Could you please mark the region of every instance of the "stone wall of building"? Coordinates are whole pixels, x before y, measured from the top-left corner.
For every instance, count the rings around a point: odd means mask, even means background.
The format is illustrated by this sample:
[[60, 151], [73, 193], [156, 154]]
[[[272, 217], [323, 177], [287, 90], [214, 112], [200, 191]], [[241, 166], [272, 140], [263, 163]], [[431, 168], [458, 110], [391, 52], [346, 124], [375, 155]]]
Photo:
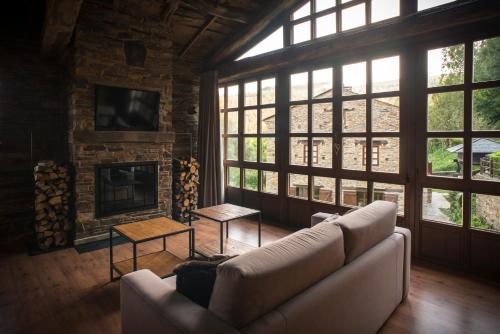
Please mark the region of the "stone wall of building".
[[487, 224], [491, 224], [493, 229], [500, 232], [500, 196], [496, 196], [480, 194], [477, 194], [476, 200], [477, 210], [477, 217], [485, 219]]
[[[137, 13], [125, 10], [115, 11], [106, 1], [92, 0], [83, 3], [74, 36], [72, 51], [69, 57], [69, 85], [68, 89], [69, 109], [69, 131], [70, 157], [75, 171], [75, 214], [77, 239], [106, 232], [110, 225], [125, 222], [144, 219], [154, 216], [171, 214], [171, 186], [173, 141], [172, 114], [172, 64], [173, 54], [170, 30], [157, 19], [139, 17]], [[95, 213], [95, 166], [99, 164], [141, 162], [145, 161], [158, 161], [158, 208], [149, 210], [97, 219]], [[143, 135], [139, 138], [130, 133], [122, 132], [95, 131], [94, 116], [95, 84], [145, 90], [160, 92], [160, 106], [159, 131]]]

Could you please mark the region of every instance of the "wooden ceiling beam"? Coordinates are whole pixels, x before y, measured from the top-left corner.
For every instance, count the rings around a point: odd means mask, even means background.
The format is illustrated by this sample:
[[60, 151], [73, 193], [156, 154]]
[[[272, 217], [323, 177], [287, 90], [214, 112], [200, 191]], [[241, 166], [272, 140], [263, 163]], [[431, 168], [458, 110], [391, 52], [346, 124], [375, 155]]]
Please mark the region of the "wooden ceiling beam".
[[260, 11], [261, 15], [256, 17], [249, 25], [236, 34], [219, 48], [211, 57], [205, 65], [208, 68], [212, 68], [221, 63], [222, 63], [233, 57], [234, 59], [239, 51], [248, 44], [254, 43], [265, 36], [264, 35], [280, 24], [279, 19], [282, 16], [289, 10], [302, 0], [273, 0]]
[[56, 55], [60, 56], [62, 51], [68, 46], [71, 41], [80, 11], [83, 0], [47, 0], [42, 39], [41, 53], [45, 56]]
[[162, 21], [165, 25], [169, 25], [175, 13], [179, 7], [181, 1], [179, 0], [170, 0], [168, 4], [166, 4], [165, 8], [161, 16], [162, 17]]
[[120, 0], [113, 0], [113, 9], [114, 11], [118, 11], [120, 6]]
[[194, 10], [203, 14], [207, 14], [213, 16], [227, 20], [245, 24], [249, 23], [251, 19], [247, 13], [242, 11], [235, 8], [228, 7], [219, 5], [215, 6], [209, 3], [205, 0], [182, 0], [181, 3], [188, 8]]
[[217, 18], [218, 17], [212, 16], [208, 18], [204, 24], [200, 29], [183, 49], [179, 54], [179, 58], [182, 58], [189, 50], [193, 45], [209, 27], [214, 23]]

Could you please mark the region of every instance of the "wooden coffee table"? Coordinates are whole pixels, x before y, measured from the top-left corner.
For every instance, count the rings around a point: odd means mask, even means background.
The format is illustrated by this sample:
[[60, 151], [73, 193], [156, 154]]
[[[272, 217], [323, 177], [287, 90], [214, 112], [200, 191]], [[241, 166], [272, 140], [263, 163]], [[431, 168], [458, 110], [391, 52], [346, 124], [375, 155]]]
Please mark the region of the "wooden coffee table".
[[[255, 247], [233, 239], [229, 239], [229, 222], [236, 219], [257, 215], [258, 215], [258, 247], [261, 247], [261, 227], [262, 219], [260, 211], [227, 203], [225, 204], [193, 210], [189, 217], [189, 227], [192, 224], [191, 215], [207, 218], [220, 224], [220, 240], [205, 244], [198, 248], [195, 252], [207, 257], [208, 257], [218, 253], [224, 253], [224, 249], [226, 250], [226, 254], [233, 255], [243, 253], [255, 248]], [[223, 226], [225, 222], [226, 226], [226, 239], [224, 240]]]
[[[194, 257], [195, 241], [195, 232], [193, 227], [182, 224], [165, 217], [162, 217], [153, 219], [131, 223], [120, 224], [110, 227], [109, 234], [110, 277], [111, 281], [115, 280], [128, 273], [142, 269], [149, 269], [162, 278], [173, 275], [173, 270], [176, 265], [185, 261], [166, 250], [166, 239], [171, 236], [183, 233], [189, 233], [189, 257]], [[113, 232], [119, 234], [132, 243], [133, 258], [117, 262], [113, 262]], [[137, 257], [137, 244], [153, 240], [163, 238], [163, 250]], [[114, 278], [114, 271], [118, 272], [119, 277]]]

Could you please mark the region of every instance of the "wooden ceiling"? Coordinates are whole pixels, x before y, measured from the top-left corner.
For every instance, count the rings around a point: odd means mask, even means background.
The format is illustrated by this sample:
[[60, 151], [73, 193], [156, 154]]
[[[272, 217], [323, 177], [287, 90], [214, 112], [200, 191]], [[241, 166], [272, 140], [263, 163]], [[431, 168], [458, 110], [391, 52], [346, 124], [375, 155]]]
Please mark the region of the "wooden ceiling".
[[[150, 20], [156, 20], [160, 24], [168, 24], [172, 26], [174, 47], [178, 56], [184, 60], [202, 65], [218, 63], [222, 60], [226, 61], [234, 59], [241, 48], [244, 44], [261, 37], [258, 33], [268, 33], [264, 30], [272, 23], [272, 19], [291, 6], [296, 4], [299, 0], [139, 0], [46, 0], [46, 9], [44, 33], [42, 40], [42, 52], [47, 55], [60, 52], [70, 41], [73, 29], [67, 23], [76, 24], [81, 5], [85, 6], [85, 2], [100, 3], [109, 8], [120, 12]], [[73, 19], [67, 16], [76, 15]], [[54, 45], [61, 42], [65, 45]], [[222, 53], [220, 49], [228, 49]]]

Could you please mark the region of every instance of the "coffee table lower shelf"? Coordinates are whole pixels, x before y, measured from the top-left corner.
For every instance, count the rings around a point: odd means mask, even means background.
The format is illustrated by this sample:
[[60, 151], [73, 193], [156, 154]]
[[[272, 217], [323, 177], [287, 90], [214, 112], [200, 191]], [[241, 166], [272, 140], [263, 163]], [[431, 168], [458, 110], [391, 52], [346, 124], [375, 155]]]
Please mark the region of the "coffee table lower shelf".
[[[256, 249], [257, 247], [253, 246], [237, 240], [229, 238], [223, 239], [224, 247], [224, 253], [228, 255], [240, 255], [249, 251]], [[215, 240], [201, 245], [196, 248], [195, 252], [205, 257], [209, 257], [220, 253], [220, 240]]]
[[[167, 251], [161, 251], [137, 257], [137, 270], [145, 269], [149, 269], [158, 276], [162, 278], [168, 277], [173, 275], [173, 271], [176, 265], [186, 261], [178, 257]], [[133, 259], [129, 259], [113, 263], [113, 268], [122, 276], [129, 273], [133, 272]]]

